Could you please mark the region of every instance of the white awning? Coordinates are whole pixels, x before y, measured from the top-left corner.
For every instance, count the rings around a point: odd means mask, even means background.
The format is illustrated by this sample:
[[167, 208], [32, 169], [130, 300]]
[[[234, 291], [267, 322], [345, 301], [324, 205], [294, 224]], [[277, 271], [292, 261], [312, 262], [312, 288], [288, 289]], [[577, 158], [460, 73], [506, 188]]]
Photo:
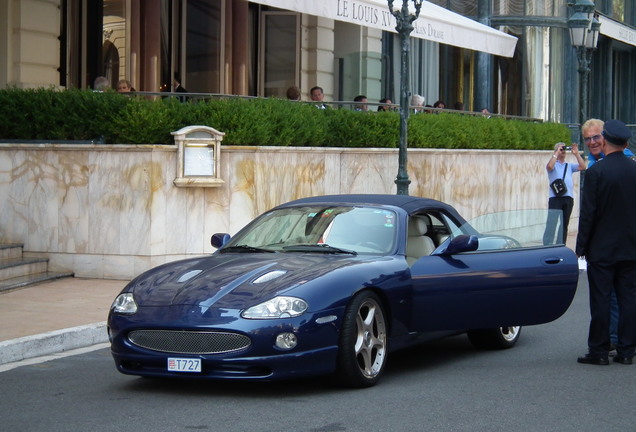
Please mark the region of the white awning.
[[601, 15], [598, 19], [601, 25], [600, 28], [600, 33], [611, 38], [636, 47], [636, 29], [633, 28], [607, 17]]
[[[410, 36], [505, 57], [512, 57], [516, 46], [517, 38], [499, 31], [424, 0], [421, 8], [419, 18], [413, 23], [415, 28]], [[252, 2], [310, 15], [322, 17], [396, 33], [396, 18], [390, 13], [387, 0], [250, 0]], [[394, 9], [399, 10], [402, 6], [402, 0], [394, 0]]]

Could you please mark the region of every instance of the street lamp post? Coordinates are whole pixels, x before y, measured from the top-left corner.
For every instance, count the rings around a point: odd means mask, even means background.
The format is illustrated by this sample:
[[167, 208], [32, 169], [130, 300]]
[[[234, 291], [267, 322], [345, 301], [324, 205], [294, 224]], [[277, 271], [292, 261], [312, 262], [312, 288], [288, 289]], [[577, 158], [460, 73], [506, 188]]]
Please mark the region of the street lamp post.
[[395, 17], [397, 22], [396, 29], [400, 37], [401, 49], [401, 68], [400, 72], [401, 84], [400, 107], [400, 133], [398, 171], [397, 177], [395, 181], [398, 195], [408, 195], [408, 187], [410, 183], [407, 171], [407, 137], [409, 110], [409, 71], [410, 33], [414, 30], [413, 23], [418, 17], [423, 0], [412, 0], [414, 5], [415, 11], [412, 15], [409, 10], [409, 0], [402, 0], [402, 7], [398, 10], [393, 9], [393, 0], [388, 0], [388, 4], [391, 14]]
[[568, 21], [568, 25], [570, 32], [571, 42], [576, 51], [578, 64], [579, 82], [579, 112], [578, 117], [579, 124], [583, 124], [589, 116], [589, 101], [588, 95], [590, 67], [593, 52], [597, 46], [600, 24], [595, 15], [595, 4], [590, 0], [576, 0], [575, 2], [567, 4], [574, 10]]

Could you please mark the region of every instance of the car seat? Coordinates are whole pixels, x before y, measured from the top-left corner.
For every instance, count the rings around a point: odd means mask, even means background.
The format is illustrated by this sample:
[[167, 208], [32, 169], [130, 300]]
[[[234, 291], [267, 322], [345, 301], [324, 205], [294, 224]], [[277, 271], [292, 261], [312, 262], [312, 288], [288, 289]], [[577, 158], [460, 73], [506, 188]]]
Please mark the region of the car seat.
[[423, 256], [429, 255], [434, 251], [435, 247], [433, 240], [426, 235], [428, 227], [427, 221], [421, 217], [414, 216], [409, 218], [406, 251], [406, 255], [407, 263], [411, 266], [420, 258]]

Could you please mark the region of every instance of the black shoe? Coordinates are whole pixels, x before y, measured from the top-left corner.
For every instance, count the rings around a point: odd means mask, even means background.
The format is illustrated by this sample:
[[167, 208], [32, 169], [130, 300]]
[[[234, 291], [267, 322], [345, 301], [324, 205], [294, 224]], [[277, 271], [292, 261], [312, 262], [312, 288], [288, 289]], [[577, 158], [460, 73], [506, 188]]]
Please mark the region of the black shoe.
[[614, 362], [619, 363], [626, 365], [630, 365], [633, 364], [633, 359], [630, 357], [626, 357], [618, 355], [616, 355], [613, 359]]
[[577, 358], [578, 363], [586, 364], [599, 365], [609, 365], [608, 357], [604, 357], [594, 356], [587, 354], [583, 356]]

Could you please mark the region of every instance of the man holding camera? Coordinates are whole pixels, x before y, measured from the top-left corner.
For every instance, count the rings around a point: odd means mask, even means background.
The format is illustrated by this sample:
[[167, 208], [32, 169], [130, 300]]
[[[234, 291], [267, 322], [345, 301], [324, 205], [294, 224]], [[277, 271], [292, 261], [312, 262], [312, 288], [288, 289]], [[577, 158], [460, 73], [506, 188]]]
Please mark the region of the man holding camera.
[[[573, 189], [574, 189], [572, 175], [574, 172], [586, 170], [585, 162], [579, 152], [578, 145], [573, 143], [572, 147], [565, 147], [567, 146], [561, 142], [554, 145], [554, 153], [546, 166], [549, 182], [549, 195], [548, 210], [561, 210], [561, 215], [557, 212], [550, 212], [543, 238], [544, 245], [554, 244], [560, 242], [566, 244], [569, 221], [574, 206]], [[565, 162], [566, 154], [569, 149], [575, 157], [577, 162], [576, 165]], [[558, 221], [561, 220], [561, 231], [556, 231]], [[562, 238], [555, 239], [555, 233], [562, 233]]]

